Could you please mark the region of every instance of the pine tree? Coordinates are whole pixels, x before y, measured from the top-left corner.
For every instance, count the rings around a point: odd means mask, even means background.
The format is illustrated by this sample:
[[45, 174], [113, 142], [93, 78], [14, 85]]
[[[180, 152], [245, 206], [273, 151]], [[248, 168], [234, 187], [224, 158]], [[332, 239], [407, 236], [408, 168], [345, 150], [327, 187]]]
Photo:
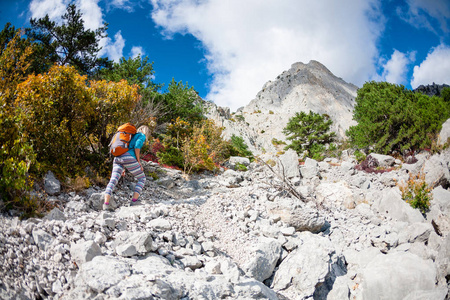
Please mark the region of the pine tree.
[[292, 143], [285, 148], [288, 149], [293, 149], [299, 154], [306, 150], [309, 152], [307, 156], [312, 156], [312, 150], [317, 148], [317, 146], [324, 145], [331, 142], [335, 136], [335, 132], [329, 132], [332, 122], [327, 115], [321, 115], [310, 111], [308, 115], [304, 112], [296, 113], [294, 117], [290, 118], [287, 125], [283, 130], [283, 132]]

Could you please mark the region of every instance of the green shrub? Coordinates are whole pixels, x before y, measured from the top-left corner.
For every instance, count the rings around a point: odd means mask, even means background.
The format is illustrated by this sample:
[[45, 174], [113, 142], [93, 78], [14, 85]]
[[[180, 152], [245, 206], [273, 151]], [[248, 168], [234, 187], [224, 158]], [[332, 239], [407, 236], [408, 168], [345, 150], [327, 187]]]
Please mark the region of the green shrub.
[[420, 175], [415, 176], [411, 176], [406, 184], [407, 185], [399, 185], [402, 195], [403, 200], [409, 203], [412, 207], [420, 210], [422, 214], [424, 214], [429, 211], [429, 207], [431, 198], [432, 198], [431, 194], [431, 190], [426, 183], [424, 179], [424, 175]]
[[325, 151], [325, 145], [319, 144], [314, 144], [309, 148], [308, 157], [318, 161], [322, 161], [325, 157], [324, 155]]
[[242, 122], [245, 122], [245, 117], [242, 115], [235, 115], [235, 119]]
[[347, 134], [352, 144], [362, 149], [372, 146], [375, 152], [386, 154], [396, 151], [402, 153], [407, 150], [413, 150], [431, 147], [433, 139], [441, 128], [442, 124], [450, 115], [450, 106], [440, 97], [431, 97], [410, 91], [401, 86], [384, 82], [367, 82], [358, 92], [353, 119], [359, 123], [349, 128]]
[[304, 112], [296, 113], [294, 117], [290, 118], [287, 125], [283, 130], [283, 132], [292, 143], [285, 147], [285, 149], [294, 149], [300, 156], [306, 149], [307, 151], [306, 156], [319, 158], [323, 156], [323, 152], [325, 149], [325, 145], [333, 140], [335, 136], [335, 132], [329, 132], [332, 121], [327, 116], [314, 113], [310, 111], [308, 115]]
[[231, 155], [245, 157], [249, 157], [247, 158], [253, 159], [253, 155], [251, 151], [249, 149], [248, 151], [248, 146], [249, 145], [245, 144], [243, 137], [237, 136], [233, 134], [231, 138]]
[[366, 155], [362, 152], [360, 150], [356, 150], [354, 153], [356, 159], [358, 163], [360, 163], [366, 159]]
[[162, 152], [158, 152], [157, 155], [159, 163], [164, 165], [171, 166], [175, 166], [179, 168], [183, 168], [184, 163], [183, 154], [181, 150], [177, 148], [172, 146], [165, 147], [165, 150]]
[[241, 171], [247, 171], [248, 169], [245, 165], [240, 163], [236, 163], [234, 168], [236, 169], [234, 170]]
[[283, 141], [279, 140], [275, 138], [272, 139], [272, 144], [275, 146], [281, 145], [285, 145], [287, 144]]

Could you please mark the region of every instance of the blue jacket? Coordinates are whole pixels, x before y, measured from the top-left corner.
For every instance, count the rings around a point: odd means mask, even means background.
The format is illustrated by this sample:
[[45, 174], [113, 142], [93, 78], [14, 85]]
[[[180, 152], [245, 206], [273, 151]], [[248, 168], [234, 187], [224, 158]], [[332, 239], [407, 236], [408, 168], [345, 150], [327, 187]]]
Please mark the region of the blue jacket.
[[135, 153], [135, 148], [140, 149], [141, 149], [146, 140], [146, 136], [142, 133], [141, 132], [137, 132], [132, 138], [129, 145], [129, 151], [126, 153], [128, 153], [134, 157], [136, 159], [137, 159]]

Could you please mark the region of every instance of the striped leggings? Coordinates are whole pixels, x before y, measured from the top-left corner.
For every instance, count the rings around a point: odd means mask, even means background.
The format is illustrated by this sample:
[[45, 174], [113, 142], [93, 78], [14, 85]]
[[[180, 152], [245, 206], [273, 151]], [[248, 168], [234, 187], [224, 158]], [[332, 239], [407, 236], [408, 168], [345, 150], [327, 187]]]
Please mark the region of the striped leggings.
[[140, 194], [144, 186], [146, 179], [144, 172], [141, 169], [140, 165], [136, 159], [128, 153], [122, 155], [114, 158], [112, 175], [110, 180], [106, 188], [105, 193], [111, 195], [120, 178], [125, 167], [138, 181], [135, 186], [134, 192]]

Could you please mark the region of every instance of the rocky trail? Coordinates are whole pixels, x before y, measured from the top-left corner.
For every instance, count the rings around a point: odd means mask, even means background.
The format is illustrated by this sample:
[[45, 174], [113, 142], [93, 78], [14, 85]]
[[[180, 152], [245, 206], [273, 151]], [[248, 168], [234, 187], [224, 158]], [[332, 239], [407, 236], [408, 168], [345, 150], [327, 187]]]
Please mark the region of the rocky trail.
[[[387, 156], [373, 154], [381, 168], [393, 168], [390, 172], [374, 174], [356, 170], [355, 158], [345, 152], [340, 160], [327, 158], [323, 163], [307, 159], [304, 165], [298, 166], [298, 157], [290, 151], [274, 160], [284, 167], [286, 177], [304, 201], [291, 196], [286, 190], [278, 187], [284, 183], [264, 166], [238, 158], [231, 160], [229, 169], [216, 175], [206, 174], [186, 178], [179, 172], [149, 162], [145, 166], [146, 172], [158, 173], [159, 179], [152, 181], [149, 176], [139, 205], [129, 206], [129, 199], [134, 181], [126, 176], [114, 194], [113, 211], [102, 211], [103, 190], [97, 186], [80, 193], [61, 193], [58, 180], [48, 176], [46, 180], [47, 199], [60, 204], [42, 219], [35, 218], [21, 221], [16, 217], [2, 214], [0, 222], [0, 299], [406, 299], [449, 299], [450, 215], [450, 149], [432, 156], [427, 153], [416, 155], [417, 163], [406, 164]], [[407, 181], [411, 174], [423, 174], [426, 183], [433, 188], [430, 210], [425, 216], [402, 200], [398, 185]], [[233, 160], [248, 164], [248, 172], [233, 171]]]

